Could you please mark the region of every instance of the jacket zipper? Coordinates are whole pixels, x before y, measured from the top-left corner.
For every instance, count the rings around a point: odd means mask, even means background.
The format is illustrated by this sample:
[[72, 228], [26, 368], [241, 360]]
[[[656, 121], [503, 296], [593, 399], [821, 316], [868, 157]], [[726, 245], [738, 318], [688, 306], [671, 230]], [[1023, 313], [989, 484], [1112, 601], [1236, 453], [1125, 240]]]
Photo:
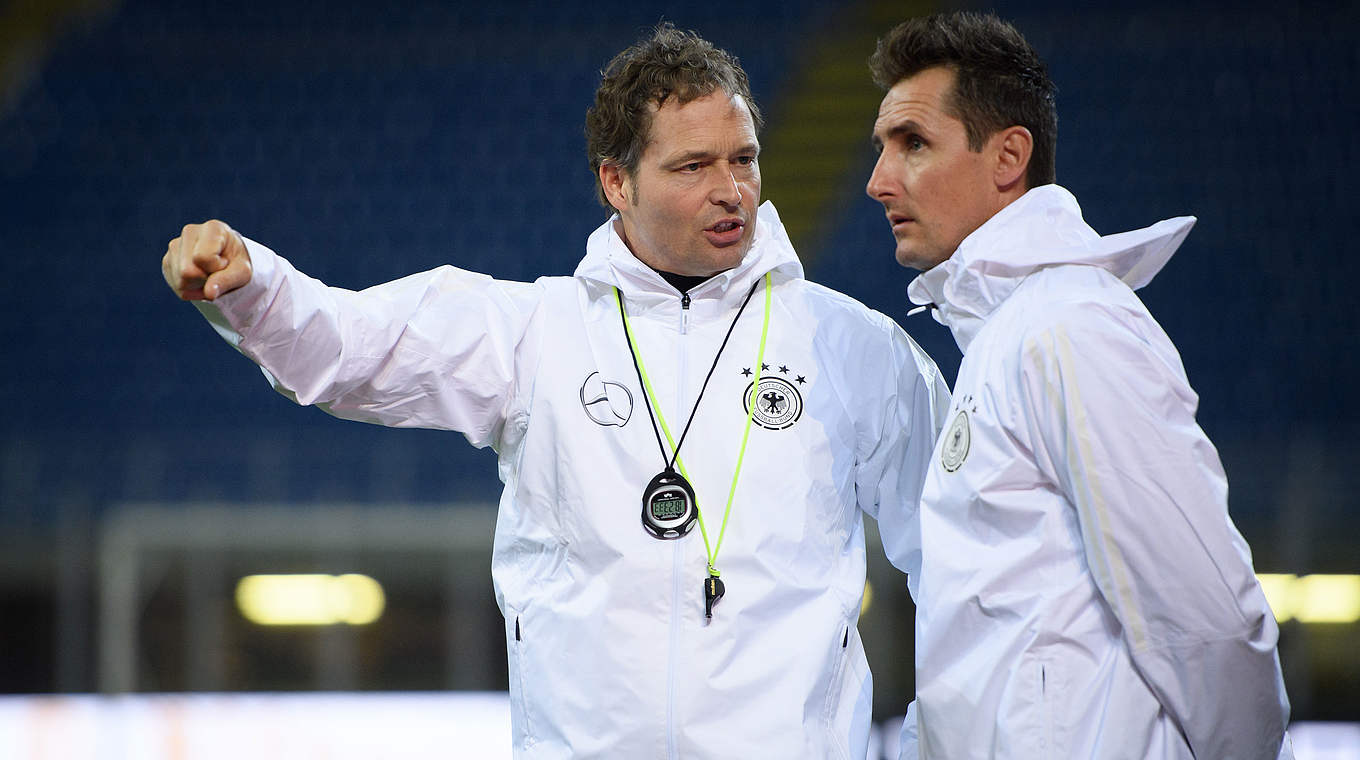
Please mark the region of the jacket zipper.
[[675, 735], [675, 713], [676, 691], [675, 687], [678, 651], [683, 640], [680, 629], [680, 624], [683, 566], [683, 557], [682, 542], [676, 541], [673, 554], [672, 573], [673, 578], [669, 650], [667, 680], [667, 697], [666, 714], [667, 718], [666, 737], [668, 758], [675, 760], [679, 757]]
[[[672, 571], [672, 596], [667, 688], [667, 741], [668, 757], [674, 760], [679, 757], [675, 734], [676, 672], [679, 649], [683, 641], [681, 633], [681, 617], [683, 610], [684, 542], [676, 540], [674, 547]], [[683, 380], [686, 376], [685, 367], [686, 350], [682, 341], [677, 359], [676, 386], [676, 409], [684, 405]], [[689, 315], [690, 297], [687, 292], [682, 294], [680, 334], [687, 334]]]

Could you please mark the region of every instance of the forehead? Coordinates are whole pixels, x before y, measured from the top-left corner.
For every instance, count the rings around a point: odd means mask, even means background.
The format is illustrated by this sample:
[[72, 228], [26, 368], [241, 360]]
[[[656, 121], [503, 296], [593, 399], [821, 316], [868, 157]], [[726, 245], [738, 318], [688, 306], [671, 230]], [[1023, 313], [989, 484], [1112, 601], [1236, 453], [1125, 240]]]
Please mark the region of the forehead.
[[741, 96], [730, 94], [721, 89], [683, 104], [671, 97], [659, 108], [654, 107], [648, 145], [643, 153], [666, 153], [692, 151], [705, 151], [720, 152], [758, 144], [753, 120], [749, 109]]
[[943, 67], [932, 67], [900, 80], [885, 95], [880, 105], [874, 128], [875, 135], [880, 137], [908, 120], [924, 126], [936, 125], [941, 126], [948, 121], [959, 121], [951, 115], [949, 105], [956, 75], [953, 70]]

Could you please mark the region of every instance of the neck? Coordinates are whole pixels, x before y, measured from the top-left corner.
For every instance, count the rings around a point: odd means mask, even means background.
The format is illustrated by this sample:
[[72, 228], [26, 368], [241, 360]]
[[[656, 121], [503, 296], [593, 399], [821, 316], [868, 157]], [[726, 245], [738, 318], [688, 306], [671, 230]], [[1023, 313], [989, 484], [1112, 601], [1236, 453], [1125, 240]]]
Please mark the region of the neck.
[[678, 274], [661, 270], [654, 267], [650, 267], [680, 293], [685, 293], [701, 284], [711, 278], [714, 275], [703, 275], [699, 276]]

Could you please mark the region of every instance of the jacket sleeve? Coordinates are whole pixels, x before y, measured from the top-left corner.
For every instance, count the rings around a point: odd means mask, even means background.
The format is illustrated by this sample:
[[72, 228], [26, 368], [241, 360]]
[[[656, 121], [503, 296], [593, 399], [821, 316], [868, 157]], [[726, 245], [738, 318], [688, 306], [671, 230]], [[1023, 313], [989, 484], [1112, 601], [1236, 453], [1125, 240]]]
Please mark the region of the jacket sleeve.
[[1021, 407], [1027, 410], [1038, 461], [1054, 478], [1075, 509], [1088, 566], [1104, 599], [1117, 621], [1136, 668], [1184, 735], [1196, 757], [1238, 760], [1286, 757], [1288, 706], [1276, 649], [1277, 626], [1255, 576], [1248, 547], [1228, 516], [1226, 479], [1216, 451], [1194, 419], [1198, 399], [1187, 383], [1178, 353], [1149, 315], [1108, 305], [1085, 303], [1057, 307], [1023, 342]]
[[932, 453], [951, 402], [948, 387], [932, 359], [899, 327], [884, 317], [888, 325], [889, 340], [885, 350], [856, 358], [851, 364], [858, 365], [860, 377], [851, 380], [878, 388], [877, 394], [865, 394], [880, 400], [873, 408], [860, 437], [861, 460], [856, 475], [857, 494], [862, 510], [877, 519], [885, 554], [893, 565], [908, 575], [908, 583], [914, 599], [921, 562], [918, 505]]
[[246, 240], [254, 272], [250, 283], [211, 302], [194, 302], [217, 332], [233, 346], [258, 364], [277, 391], [303, 405], [314, 404], [337, 417], [400, 427], [425, 427], [460, 431], [477, 447], [497, 443], [513, 393], [514, 369], [540, 291], [535, 285], [505, 282], [446, 266], [359, 291], [330, 287], [301, 273], [267, 247]]

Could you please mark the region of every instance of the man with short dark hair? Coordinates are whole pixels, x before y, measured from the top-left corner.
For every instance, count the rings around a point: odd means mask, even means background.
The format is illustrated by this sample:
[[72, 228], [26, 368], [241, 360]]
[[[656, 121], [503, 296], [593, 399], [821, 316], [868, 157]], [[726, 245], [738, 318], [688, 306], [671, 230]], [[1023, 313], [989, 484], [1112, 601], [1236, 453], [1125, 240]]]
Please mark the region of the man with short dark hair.
[[339, 416], [390, 425], [451, 429], [497, 451], [504, 480], [491, 570], [506, 630], [515, 757], [527, 758], [863, 758], [869, 735], [870, 678], [856, 626], [866, 577], [862, 512], [882, 516], [887, 553], [904, 569], [915, 570], [915, 501], [949, 396], [932, 362], [889, 318], [808, 281], [771, 204], [759, 205], [758, 113], [737, 60], [696, 36], [665, 26], [609, 63], [586, 123], [590, 160], [601, 198], [615, 215], [592, 234], [575, 275], [513, 284], [447, 266], [358, 292], [326, 287], [220, 222], [188, 226], [162, 259], [165, 280], [182, 298], [191, 299], [230, 343], [262, 366], [279, 392]]
[[1277, 626], [1252, 570], [1249, 549], [1227, 515], [1227, 483], [1215, 449], [1195, 421], [1196, 401], [1174, 346], [1133, 292], [1154, 277], [1188, 233], [1194, 218], [1169, 219], [1148, 228], [1102, 237], [1084, 223], [1075, 198], [1055, 182], [1056, 93], [1042, 62], [1020, 33], [994, 16], [960, 13], [909, 20], [881, 39], [870, 66], [885, 91], [872, 137], [881, 152], [866, 191], [885, 206], [901, 264], [921, 270], [908, 293], [950, 328], [964, 354], [946, 427], [926, 479], [919, 514], [923, 559], [917, 591], [916, 701], [904, 729], [902, 758], [923, 758], [1155, 758], [1171, 760], [1292, 757], [1287, 734], [1288, 705], [1276, 652]]

